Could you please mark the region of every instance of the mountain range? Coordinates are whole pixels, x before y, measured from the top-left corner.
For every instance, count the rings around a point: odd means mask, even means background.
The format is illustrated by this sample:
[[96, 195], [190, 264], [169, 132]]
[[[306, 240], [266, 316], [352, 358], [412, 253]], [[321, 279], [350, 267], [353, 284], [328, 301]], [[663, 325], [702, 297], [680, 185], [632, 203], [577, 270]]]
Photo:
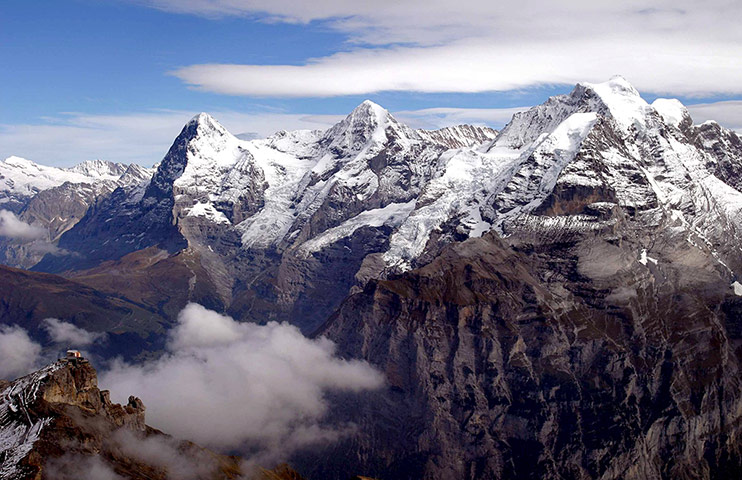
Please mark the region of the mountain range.
[[[625, 79], [616, 77], [602, 84], [584, 83], [516, 116], [500, 131], [468, 125], [433, 131], [411, 129], [368, 100], [327, 131], [280, 132], [266, 139], [240, 140], [205, 113], [191, 119], [154, 170], [95, 161], [65, 170], [42, 167], [14, 157], [0, 164], [0, 195], [16, 219], [50, 232], [31, 241], [9, 237], [0, 249], [10, 286], [2, 289], [2, 323], [16, 323], [39, 335], [38, 323], [47, 310], [82, 327], [126, 336], [128, 358], [160, 351], [163, 336], [187, 302], [196, 302], [246, 323], [289, 322], [310, 336], [331, 338], [344, 358], [364, 359], [385, 373], [387, 389], [352, 401], [337, 394], [333, 416], [360, 426], [355, 434], [317, 452], [298, 454], [291, 463], [310, 478], [344, 478], [355, 471], [382, 478], [581, 478], [732, 478], [742, 468], [740, 367], [742, 359], [742, 142], [736, 133], [710, 121], [696, 126], [682, 103], [662, 98], [649, 105]], [[60, 294], [76, 293], [65, 308], [86, 305], [78, 315], [59, 310]]]

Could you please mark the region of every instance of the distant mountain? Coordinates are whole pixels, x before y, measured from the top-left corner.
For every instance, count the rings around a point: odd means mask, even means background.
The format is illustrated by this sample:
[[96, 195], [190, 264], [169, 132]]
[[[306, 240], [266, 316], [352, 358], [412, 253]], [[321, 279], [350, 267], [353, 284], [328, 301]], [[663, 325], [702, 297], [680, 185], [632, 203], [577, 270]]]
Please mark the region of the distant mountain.
[[99, 160], [84, 162], [70, 168], [46, 167], [18, 157], [10, 157], [0, 164], [0, 209], [13, 211], [21, 221], [43, 229], [48, 235], [31, 244], [0, 237], [0, 263], [18, 267], [31, 267], [53, 248], [61, 235], [77, 223], [98, 198], [109, 194], [118, 187], [136, 185], [149, 180], [153, 172], [136, 164], [127, 165]]
[[[46, 345], [48, 341], [43, 328], [43, 321], [48, 318], [58, 318], [92, 332], [109, 332], [110, 341], [104, 345], [91, 347], [95, 353], [107, 357], [121, 356], [130, 359], [148, 351], [161, 349], [165, 332], [175, 317], [165, 306], [160, 308], [144, 305], [137, 296], [133, 301], [126, 298], [124, 292], [108, 294], [77, 282], [53, 275], [0, 266], [0, 324], [20, 326], [26, 330], [39, 342]], [[165, 288], [176, 289], [180, 284], [173, 282]]]

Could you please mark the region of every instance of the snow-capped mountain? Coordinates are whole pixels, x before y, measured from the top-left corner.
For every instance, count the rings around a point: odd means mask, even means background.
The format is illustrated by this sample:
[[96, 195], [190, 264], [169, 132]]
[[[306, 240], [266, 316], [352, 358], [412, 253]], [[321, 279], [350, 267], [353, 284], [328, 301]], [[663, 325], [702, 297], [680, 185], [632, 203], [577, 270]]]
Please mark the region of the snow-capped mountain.
[[150, 174], [149, 169], [133, 164], [127, 165], [100, 160], [86, 161], [69, 168], [63, 168], [44, 166], [23, 158], [12, 156], [0, 162], [0, 204], [7, 208], [17, 212], [21, 209], [27, 199], [42, 191], [61, 186], [65, 183], [95, 185], [101, 184], [109, 188], [146, 179]]
[[61, 235], [58, 245], [69, 254], [47, 256], [33, 268], [56, 273], [157, 314], [150, 321], [131, 314], [126, 319], [146, 327], [148, 345], [157, 345], [157, 334], [189, 299], [247, 321], [283, 320], [335, 341], [343, 357], [365, 359], [385, 373], [390, 388], [332, 413], [360, 427], [350, 438], [330, 447], [322, 462], [307, 456], [304, 466], [318, 478], [335, 478], [350, 467], [386, 478], [706, 478], [711, 470], [732, 476], [742, 468], [739, 373], [742, 368], [742, 257], [739, 234], [742, 223], [742, 142], [737, 134], [712, 122], [696, 125], [680, 102], [664, 98], [648, 104], [630, 84], [619, 77], [601, 84], [578, 84], [572, 92], [516, 115], [500, 133], [464, 126], [433, 132], [410, 129], [373, 102], [365, 102], [327, 131], [280, 132], [266, 139], [241, 140], [207, 114], [197, 115], [183, 128], [150, 180], [100, 195], [75, 226]]
[[[627, 81], [619, 77], [602, 84], [579, 84], [570, 94], [550, 98], [546, 103], [519, 114], [492, 140], [490, 131], [464, 126], [434, 133], [408, 128], [375, 103], [366, 101], [328, 131], [282, 132], [263, 140], [240, 141], [206, 113], [196, 116], [185, 126], [146, 187], [122, 189], [102, 201], [60, 239], [60, 246], [76, 255], [46, 259], [35, 268], [48, 271], [79, 270], [153, 246], [174, 253], [186, 249], [204, 266], [223, 301], [237, 315], [296, 320], [303, 302], [322, 298], [326, 308], [315, 308], [303, 325], [310, 330], [335, 307], [353, 285], [427, 263], [444, 245], [493, 230], [506, 237], [521, 230], [567, 234], [571, 231], [603, 231], [617, 221], [612, 213], [617, 207], [630, 212], [648, 225], [668, 224], [687, 232], [689, 241], [712, 249], [736, 279], [737, 261], [726, 258], [722, 240], [739, 229], [740, 194], [730, 182], [742, 159], [736, 134], [717, 126], [694, 126], [680, 102], [659, 100], [650, 106]], [[255, 298], [275, 298], [263, 311]]]
[[0, 209], [12, 211], [23, 222], [42, 229], [48, 234], [30, 246], [25, 242], [19, 243], [7, 238], [0, 238], [0, 257], [3, 263], [14, 266], [31, 267], [53, 248], [60, 236], [82, 218], [88, 209], [99, 197], [107, 195], [117, 188], [139, 184], [148, 181], [154, 171], [135, 164], [127, 165], [99, 160], [87, 161], [69, 168], [60, 168], [43, 166], [19, 157], [10, 157], [0, 163]]

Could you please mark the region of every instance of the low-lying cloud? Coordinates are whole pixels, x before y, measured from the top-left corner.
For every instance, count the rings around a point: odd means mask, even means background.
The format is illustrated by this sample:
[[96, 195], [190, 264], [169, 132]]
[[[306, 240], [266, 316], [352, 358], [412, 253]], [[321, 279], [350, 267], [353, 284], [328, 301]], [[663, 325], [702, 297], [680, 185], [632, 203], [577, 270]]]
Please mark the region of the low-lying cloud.
[[0, 379], [12, 380], [33, 371], [38, 364], [41, 352], [41, 346], [30, 338], [27, 331], [19, 326], [14, 326], [0, 325]]
[[125, 478], [115, 473], [111, 467], [107, 464], [98, 456], [91, 456], [79, 454], [66, 454], [61, 457], [49, 459], [44, 466], [44, 477], [50, 480], [78, 480], [81, 478], [88, 480], [123, 480]]
[[0, 210], [0, 236], [23, 242], [29, 242], [47, 237], [47, 231], [43, 228], [26, 223], [20, 219], [12, 212], [8, 210]]
[[90, 345], [97, 341], [106, 337], [106, 334], [101, 332], [90, 332], [84, 329], [78, 327], [71, 323], [54, 318], [47, 318], [42, 323], [43, 327], [49, 335], [50, 339], [56, 344], [65, 344], [76, 347], [82, 347]]
[[322, 424], [329, 406], [324, 394], [330, 391], [358, 392], [376, 389], [383, 385], [383, 376], [365, 362], [339, 359], [335, 355], [335, 345], [327, 339], [308, 339], [294, 326], [272, 322], [265, 325], [241, 323], [196, 304], [190, 304], [179, 314], [178, 324], [171, 333], [166, 353], [160, 358], [140, 365], [117, 363], [102, 375], [101, 384], [110, 389], [120, 401], [130, 394], [139, 396], [147, 407], [148, 423], [171, 434], [219, 449], [240, 449], [244, 452], [272, 452], [286, 455], [289, 451], [320, 441], [333, 440], [346, 433], [350, 426], [330, 427]]

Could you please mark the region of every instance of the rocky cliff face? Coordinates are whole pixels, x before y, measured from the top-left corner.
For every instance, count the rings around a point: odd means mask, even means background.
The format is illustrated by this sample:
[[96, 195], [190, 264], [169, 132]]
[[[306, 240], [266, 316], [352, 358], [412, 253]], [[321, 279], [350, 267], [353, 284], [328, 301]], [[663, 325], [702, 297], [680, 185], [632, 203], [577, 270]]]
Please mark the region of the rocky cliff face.
[[95, 370], [85, 359], [75, 360], [61, 360], [34, 373], [3, 386], [0, 401], [0, 478], [17, 480], [46, 478], [52, 480], [58, 480], [89, 475], [99, 478], [158, 479], [174, 478], [219, 479], [237, 478], [240, 474], [239, 459], [216, 455], [188, 442], [179, 442], [145, 425], [145, 408], [138, 398], [130, 397], [127, 405], [112, 404], [108, 392], [99, 390]]
[[399, 478], [734, 478], [742, 465], [740, 437], [740, 311], [739, 194], [732, 182], [742, 171], [736, 135], [710, 123], [693, 127], [683, 106], [661, 102], [649, 106], [620, 78], [606, 84], [578, 86], [573, 92], [515, 117], [488, 149], [503, 160], [504, 182], [491, 188], [481, 198], [481, 212], [494, 231], [481, 238], [443, 247], [425, 266], [367, 284], [363, 290], [350, 297], [320, 332], [340, 344], [346, 355], [364, 358], [385, 370], [391, 388], [382, 398], [369, 398], [347, 415], [362, 425], [360, 435], [336, 452], [343, 458], [375, 459], [377, 471]]
[[[740, 364], [740, 300], [728, 286], [728, 273], [713, 259], [671, 235], [660, 236], [661, 254], [637, 257], [633, 239], [622, 237], [613, 243], [592, 234], [536, 244], [511, 237], [505, 243], [492, 234], [449, 247], [429, 265], [391, 280], [370, 282], [363, 291], [351, 296], [321, 332], [338, 343], [347, 357], [363, 357], [385, 371], [389, 384], [387, 393], [379, 397], [367, 397], [343, 413], [360, 425], [359, 436], [326, 455], [365, 463], [366, 471], [394, 478], [603, 478], [733, 478], [742, 466]], [[316, 467], [312, 474], [334, 476], [342, 468], [331, 463]]]

